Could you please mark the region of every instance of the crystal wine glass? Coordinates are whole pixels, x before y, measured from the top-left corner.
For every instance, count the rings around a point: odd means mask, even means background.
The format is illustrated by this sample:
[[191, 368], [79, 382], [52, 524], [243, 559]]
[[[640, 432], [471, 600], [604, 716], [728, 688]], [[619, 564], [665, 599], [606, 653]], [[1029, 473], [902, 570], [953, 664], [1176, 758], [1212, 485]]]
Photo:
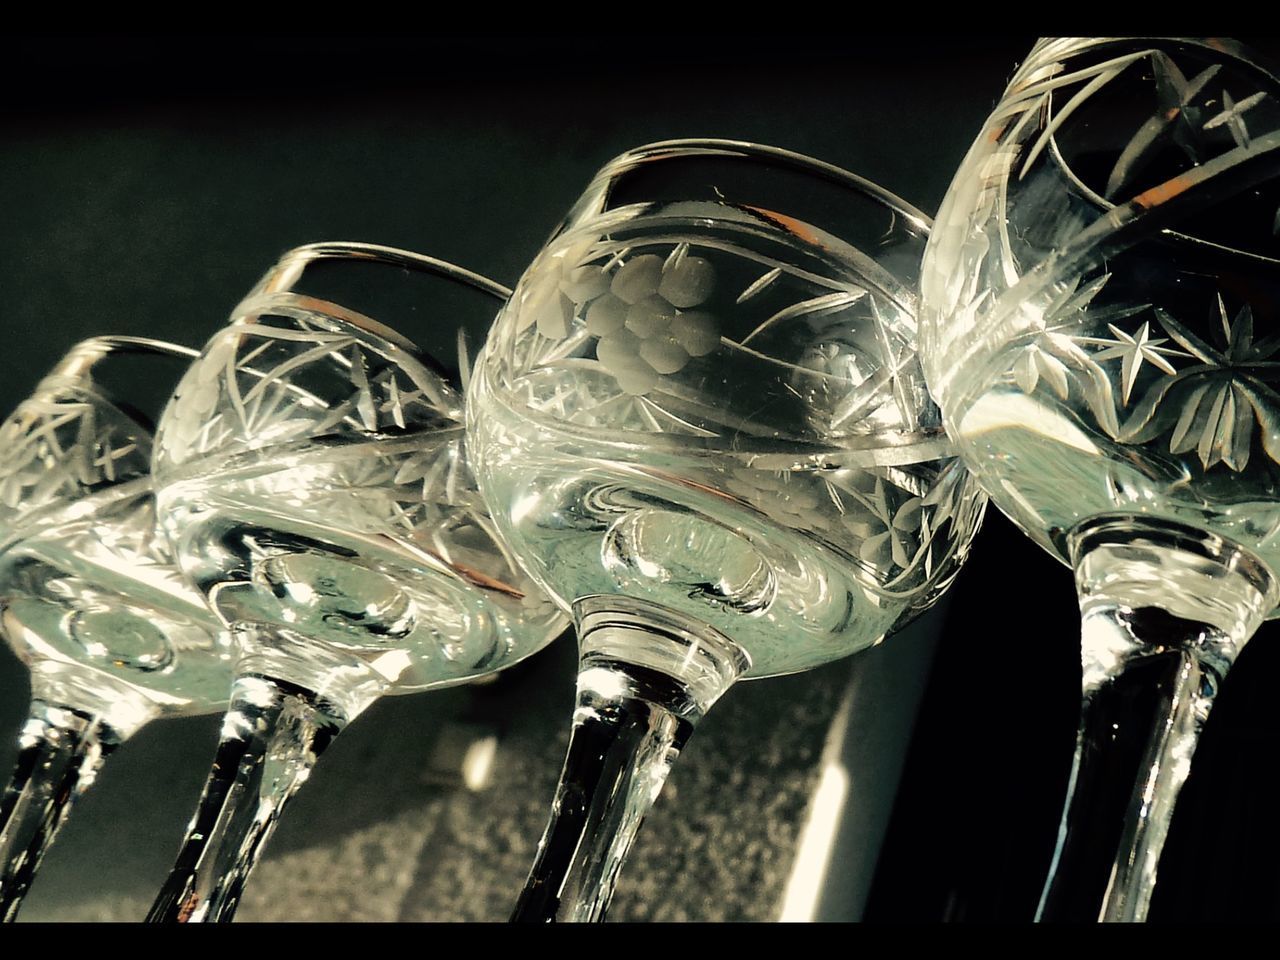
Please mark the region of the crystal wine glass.
[[1074, 568], [1082, 616], [1083, 710], [1073, 771], [1051, 874], [1038, 911], [1042, 919], [1145, 919], [1172, 808], [1215, 694], [1239, 650], [1280, 599], [1280, 409], [1277, 322], [1280, 317], [1280, 81], [1247, 50], [1229, 41], [1094, 38], [1041, 41], [1022, 65], [956, 175], [939, 216], [923, 269], [921, 349], [929, 383], [968, 465], [1002, 510], [1039, 544]]
[[142, 382], [174, 384], [196, 352], [176, 345], [131, 337], [102, 337], [78, 343], [0, 427], [0, 619], [7, 641], [30, 669], [32, 701], [12, 779], [0, 803], [0, 918], [13, 921], [45, 852], [69, 814], [72, 802], [92, 785], [107, 755], [153, 718], [211, 713], [224, 707], [231, 678], [231, 647], [201, 598], [182, 582], [164, 538], [155, 531], [150, 465], [151, 421], [137, 410]]
[[937, 597], [954, 576], [979, 522], [984, 499], [951, 450], [915, 359], [915, 281], [930, 221], [903, 201], [846, 171], [784, 150], [711, 139], [658, 144], [631, 151], [605, 166], [522, 279], [491, 333], [472, 380], [468, 428], [480, 486], [517, 558], [575, 619], [581, 653], [572, 736], [552, 815], [515, 915], [516, 920], [602, 920], [627, 850], [695, 724], [737, 679], [800, 672], [871, 646]]
[[149, 917], [154, 921], [230, 920], [251, 869], [283, 808], [329, 742], [377, 697], [461, 683], [500, 670], [539, 650], [563, 629], [564, 621], [501, 547], [468, 468], [463, 441], [463, 396], [460, 381], [384, 320], [446, 357], [463, 332], [482, 333], [509, 291], [467, 271], [418, 254], [365, 244], [329, 243], [289, 251], [233, 313], [232, 323], [213, 338], [183, 380], [159, 427], [154, 467], [160, 516], [185, 574], [237, 637], [241, 655], [217, 759], [176, 864]]

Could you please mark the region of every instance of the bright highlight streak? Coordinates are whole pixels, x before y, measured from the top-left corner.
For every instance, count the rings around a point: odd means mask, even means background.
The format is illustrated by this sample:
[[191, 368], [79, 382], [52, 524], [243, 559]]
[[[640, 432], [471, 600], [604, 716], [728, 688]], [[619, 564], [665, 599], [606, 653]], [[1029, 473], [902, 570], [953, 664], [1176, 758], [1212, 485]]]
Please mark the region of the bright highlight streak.
[[1031, 432], [1091, 455], [1103, 455], [1090, 437], [1065, 416], [1036, 402], [1032, 397], [1016, 394], [996, 396], [989, 394], [975, 403], [966, 414], [959, 428], [960, 436], [971, 440], [981, 438], [984, 434], [1005, 429], [1018, 429]]
[[802, 831], [799, 847], [783, 900], [783, 906], [779, 920], [783, 922], [809, 922], [813, 920], [823, 888], [850, 785], [849, 775], [841, 764], [829, 761], [824, 767], [819, 785], [815, 794], [809, 817]]
[[496, 736], [488, 736], [476, 740], [469, 745], [462, 762], [462, 776], [466, 787], [473, 792], [480, 791], [488, 785], [498, 744]]
[[367, 663], [370, 667], [388, 680], [395, 681], [413, 664], [408, 651], [401, 649], [387, 651]]
[[628, 698], [632, 692], [625, 676], [617, 671], [595, 667], [583, 671], [579, 674], [577, 686], [579, 691], [589, 690], [604, 700], [623, 700]]

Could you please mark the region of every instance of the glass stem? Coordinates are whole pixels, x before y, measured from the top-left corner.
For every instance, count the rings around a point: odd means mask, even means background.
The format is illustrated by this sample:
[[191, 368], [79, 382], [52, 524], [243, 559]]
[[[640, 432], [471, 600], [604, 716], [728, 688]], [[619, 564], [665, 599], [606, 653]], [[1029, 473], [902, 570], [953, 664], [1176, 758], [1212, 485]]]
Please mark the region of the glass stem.
[[106, 723], [102, 716], [35, 698], [19, 738], [19, 753], [11, 780], [0, 802], [0, 919], [13, 922], [47, 850], [68, 817], [73, 802], [92, 785], [106, 758], [127, 736]]
[[296, 684], [258, 674], [246, 674], [236, 678], [211, 774], [174, 866], [147, 918], [149, 922], [231, 921], [246, 882], [289, 799], [307, 779], [320, 754], [372, 698], [354, 707], [340, 706]]
[[1179, 792], [1190, 771], [1193, 753], [1217, 692], [1238, 653], [1276, 601], [1276, 587], [1266, 569], [1234, 545], [1202, 533], [1148, 520], [1124, 519], [1097, 524], [1072, 538], [1082, 613], [1083, 699], [1074, 762], [1056, 849], [1037, 915], [1038, 921], [1145, 921], [1155, 886], [1158, 863]]
[[658, 606], [621, 597], [591, 597], [575, 604], [580, 650], [576, 707], [568, 752], [554, 800], [551, 817], [538, 849], [537, 857], [512, 918], [514, 922], [599, 921], [604, 917], [623, 863], [641, 825], [698, 720], [750, 664], [742, 650], [718, 632]]

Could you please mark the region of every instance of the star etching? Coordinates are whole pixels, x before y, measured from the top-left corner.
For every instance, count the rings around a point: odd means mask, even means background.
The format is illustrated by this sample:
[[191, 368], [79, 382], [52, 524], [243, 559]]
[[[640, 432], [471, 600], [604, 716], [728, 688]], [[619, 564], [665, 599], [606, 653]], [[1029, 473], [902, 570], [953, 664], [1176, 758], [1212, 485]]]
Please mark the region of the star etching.
[[1168, 338], [1152, 338], [1149, 322], [1144, 322], [1136, 334], [1130, 334], [1112, 324], [1107, 325], [1116, 339], [1087, 337], [1077, 337], [1079, 342], [1106, 347], [1094, 355], [1094, 359], [1099, 361], [1118, 357], [1122, 358], [1122, 403], [1127, 405], [1143, 363], [1148, 362], [1167, 374], [1174, 375], [1177, 371], [1165, 357], [1189, 357], [1184, 351], [1161, 346], [1168, 342]]
[[1223, 110], [1205, 122], [1203, 129], [1207, 131], [1226, 124], [1237, 146], [1241, 148], [1248, 148], [1250, 144], [1250, 136], [1243, 116], [1245, 112], [1266, 98], [1266, 92], [1261, 91], [1251, 95], [1236, 103], [1228, 92], [1224, 89], [1222, 94]]
[[[401, 429], [406, 429], [409, 421], [413, 416], [411, 409], [414, 405], [419, 405], [433, 412], [437, 412], [425, 395], [424, 390], [402, 390], [399, 386], [393, 369], [383, 383], [386, 400], [376, 407], [379, 413], [390, 415], [396, 426]], [[409, 416], [405, 417], [408, 410]]]
[[1163, 52], [1156, 52], [1151, 59], [1157, 99], [1157, 109], [1133, 137], [1118, 158], [1108, 179], [1105, 195], [1112, 199], [1132, 177], [1155, 153], [1156, 148], [1168, 138], [1194, 163], [1202, 162], [1195, 139], [1195, 124], [1204, 109], [1191, 103], [1220, 69], [1220, 64], [1214, 64], [1188, 80], [1171, 58]]
[[130, 455], [137, 449], [137, 442], [127, 442], [122, 446], [114, 447], [109, 436], [103, 439], [98, 446], [99, 454], [93, 461], [93, 466], [99, 469], [101, 473], [108, 481], [115, 482], [117, 478], [116, 463]]

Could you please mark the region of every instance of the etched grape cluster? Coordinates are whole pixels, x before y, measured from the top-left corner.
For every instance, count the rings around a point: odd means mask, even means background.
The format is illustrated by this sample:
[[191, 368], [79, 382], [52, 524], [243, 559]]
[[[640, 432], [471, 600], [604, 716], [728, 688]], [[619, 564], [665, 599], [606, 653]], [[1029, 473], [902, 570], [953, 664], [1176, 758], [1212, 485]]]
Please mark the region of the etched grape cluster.
[[713, 352], [720, 344], [719, 324], [713, 314], [701, 308], [713, 293], [717, 271], [708, 259], [690, 254], [688, 244], [680, 242], [666, 258], [650, 252], [620, 260], [616, 257], [605, 264], [572, 264], [562, 271], [557, 287], [561, 297], [545, 305], [537, 315], [538, 333], [553, 340], [567, 337], [574, 317], [581, 316], [589, 334], [597, 338], [596, 357], [626, 394], [644, 395], [658, 385], [662, 376], [678, 373], [693, 359]]

